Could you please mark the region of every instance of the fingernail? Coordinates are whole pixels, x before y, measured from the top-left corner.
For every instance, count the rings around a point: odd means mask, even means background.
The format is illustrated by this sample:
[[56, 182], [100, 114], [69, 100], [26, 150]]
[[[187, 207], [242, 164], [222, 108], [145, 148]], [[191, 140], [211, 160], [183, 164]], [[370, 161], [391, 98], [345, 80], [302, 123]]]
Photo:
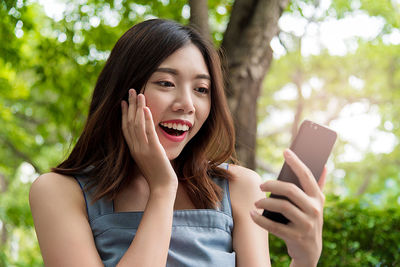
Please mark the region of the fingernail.
[[285, 148], [284, 153], [285, 158], [291, 158], [292, 156], [292, 151], [290, 149], [286, 149]]
[[136, 92], [134, 88], [131, 88], [129, 91], [129, 95], [132, 96], [136, 94]]
[[263, 189], [267, 188], [268, 182], [263, 182], [265, 183], [261, 183], [259, 187], [261, 188], [259, 189], [265, 190]]
[[250, 213], [250, 215], [254, 217], [258, 215], [259, 215], [257, 211], [253, 210], [251, 210]]

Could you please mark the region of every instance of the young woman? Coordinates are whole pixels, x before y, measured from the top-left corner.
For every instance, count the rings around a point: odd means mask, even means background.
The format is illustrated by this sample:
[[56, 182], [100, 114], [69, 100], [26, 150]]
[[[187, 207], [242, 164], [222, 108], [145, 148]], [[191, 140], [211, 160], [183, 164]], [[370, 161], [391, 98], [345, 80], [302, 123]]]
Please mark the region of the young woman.
[[[233, 160], [234, 144], [234, 132], [224, 93], [222, 72], [218, 55], [211, 45], [192, 29], [170, 21], [155, 19], [137, 24], [125, 33], [117, 42], [97, 81], [84, 130], [69, 157], [50, 173], [41, 175], [32, 185], [30, 193], [30, 204], [45, 266], [270, 266], [267, 230], [283, 238], [293, 259], [292, 266], [311, 266], [316, 264], [321, 250], [322, 201], [316, 200], [316, 195], [324, 197], [312, 178], [293, 154], [291, 163], [310, 187], [306, 193], [279, 182], [264, 184], [262, 189], [287, 195], [298, 206], [268, 200], [260, 189], [260, 177], [251, 170], [225, 162]], [[254, 211], [256, 207], [278, 210], [297, 223], [281, 226], [260, 216]]]

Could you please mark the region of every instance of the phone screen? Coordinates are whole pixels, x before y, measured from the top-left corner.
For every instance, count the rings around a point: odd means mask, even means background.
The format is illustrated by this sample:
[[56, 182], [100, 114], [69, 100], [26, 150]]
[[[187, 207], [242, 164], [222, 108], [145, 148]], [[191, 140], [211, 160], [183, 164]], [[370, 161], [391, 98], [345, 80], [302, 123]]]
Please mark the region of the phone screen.
[[[318, 181], [336, 140], [337, 136], [336, 132], [326, 127], [310, 121], [306, 119], [301, 125], [297, 135], [294, 140], [290, 148], [310, 170], [317, 181]], [[298, 178], [289, 166], [285, 162], [278, 177], [278, 180], [294, 183], [300, 188], [302, 189]], [[280, 213], [264, 210], [263, 215], [272, 220], [286, 224], [290, 221]], [[287, 198], [282, 196], [271, 194], [272, 197], [289, 200]]]

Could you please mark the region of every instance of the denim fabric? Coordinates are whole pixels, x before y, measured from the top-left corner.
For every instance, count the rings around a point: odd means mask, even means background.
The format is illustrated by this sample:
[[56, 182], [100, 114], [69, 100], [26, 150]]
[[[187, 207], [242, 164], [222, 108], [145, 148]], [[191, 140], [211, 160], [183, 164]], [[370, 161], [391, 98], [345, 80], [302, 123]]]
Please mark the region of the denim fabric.
[[[198, 267], [205, 266], [213, 266], [224, 267], [235, 266], [235, 253], [232, 249], [232, 237], [233, 221], [229, 193], [229, 185], [227, 179], [220, 179], [212, 178], [223, 190], [223, 198], [219, 210], [209, 209], [175, 210], [173, 214], [173, 220], [171, 240], [168, 255], [167, 266], [194, 266]], [[128, 248], [134, 237], [144, 212], [114, 212], [113, 202], [102, 199], [91, 204], [91, 194], [85, 190], [84, 193], [90, 225], [92, 230], [96, 246], [103, 262], [106, 267], [115, 266]], [[75, 176], [81, 187], [85, 188], [87, 180], [84, 176]]]

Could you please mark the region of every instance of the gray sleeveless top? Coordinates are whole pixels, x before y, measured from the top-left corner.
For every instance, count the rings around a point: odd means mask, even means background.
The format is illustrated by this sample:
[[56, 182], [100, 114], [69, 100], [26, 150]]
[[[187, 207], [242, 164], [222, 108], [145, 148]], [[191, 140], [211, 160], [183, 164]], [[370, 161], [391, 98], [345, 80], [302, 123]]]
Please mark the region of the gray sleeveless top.
[[[167, 266], [194, 266], [198, 267], [205, 266], [214, 266], [223, 267], [235, 266], [235, 253], [232, 249], [232, 239], [233, 221], [229, 193], [229, 185], [226, 179], [211, 178], [223, 189], [223, 197], [219, 210], [209, 209], [175, 210], [173, 213], [173, 221], [171, 238], [167, 261]], [[89, 221], [97, 249], [103, 262], [106, 267], [115, 266], [124, 254], [130, 245], [138, 228], [143, 212], [114, 212], [114, 207], [113, 202], [102, 198], [91, 205], [91, 192], [84, 189], [88, 181], [84, 176], [75, 176], [83, 191], [86, 203]]]

